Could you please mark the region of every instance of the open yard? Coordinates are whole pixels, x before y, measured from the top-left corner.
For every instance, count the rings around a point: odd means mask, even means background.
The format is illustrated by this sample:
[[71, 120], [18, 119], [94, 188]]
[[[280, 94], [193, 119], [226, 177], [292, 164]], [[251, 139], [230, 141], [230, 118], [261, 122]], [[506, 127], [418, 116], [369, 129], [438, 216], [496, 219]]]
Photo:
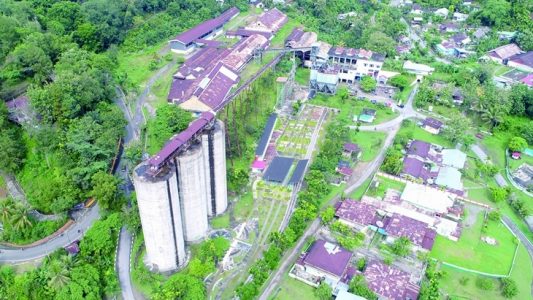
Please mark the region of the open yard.
[[382, 132], [374, 131], [362, 131], [350, 130], [350, 138], [352, 142], [358, 144], [362, 150], [362, 154], [360, 160], [364, 162], [372, 161], [375, 158], [384, 142], [386, 137], [386, 133]]
[[374, 197], [378, 197], [382, 198], [385, 194], [388, 189], [393, 189], [398, 191], [401, 193], [404, 189], [406, 185], [405, 183], [391, 179], [379, 176], [376, 176], [375, 181], [379, 182], [379, 184], [377, 188], [375, 188], [371, 185], [367, 193], [369, 196]]
[[301, 299], [310, 300], [318, 300], [319, 298], [315, 296], [314, 292], [315, 288], [295, 279], [288, 276], [286, 273], [281, 284], [277, 290], [269, 299], [272, 300], [297, 300]]
[[[448, 266], [441, 266], [441, 270], [445, 271], [446, 275], [441, 279], [440, 283], [441, 292], [445, 295], [458, 299], [506, 299], [501, 295], [500, 288], [500, 281], [497, 279], [490, 279], [493, 283], [493, 289], [488, 291], [483, 290], [477, 287], [475, 283], [480, 276], [469, 272], [464, 272]], [[510, 277], [517, 283], [519, 294], [513, 299], [533, 299], [531, 295], [531, 282], [533, 278], [533, 271], [531, 268], [531, 260], [524, 246], [520, 244], [518, 250], [516, 260]]]
[[[499, 221], [489, 221], [485, 230], [482, 231], [484, 215], [481, 211], [476, 217], [476, 221], [472, 226], [463, 228], [462, 234], [458, 241], [455, 242], [441, 236], [437, 236], [434, 246], [430, 254], [432, 258], [469, 269], [492, 274], [506, 275], [510, 270], [516, 247], [516, 239], [508, 229]], [[490, 237], [496, 239], [497, 245], [491, 245], [481, 240], [481, 237]]]
[[[374, 104], [367, 100], [358, 100], [352, 96], [344, 100], [336, 95], [317, 94], [310, 102], [312, 104], [334, 108], [339, 109], [340, 112], [337, 118], [342, 121], [354, 125], [354, 116], [358, 116], [365, 108], [376, 110], [376, 119], [369, 125], [382, 123], [393, 119], [397, 117], [398, 113], [389, 108], [379, 104]], [[363, 125], [367, 125], [364, 122]]]
[[425, 141], [430, 143], [439, 145], [445, 147], [450, 147], [450, 148], [454, 146], [446, 139], [443, 136], [431, 134], [420, 127], [414, 122], [410, 122], [403, 125], [398, 133], [400, 135], [406, 134], [413, 139]]
[[309, 82], [310, 73], [310, 69], [308, 68], [299, 67], [296, 69], [295, 80], [299, 85], [307, 86]]

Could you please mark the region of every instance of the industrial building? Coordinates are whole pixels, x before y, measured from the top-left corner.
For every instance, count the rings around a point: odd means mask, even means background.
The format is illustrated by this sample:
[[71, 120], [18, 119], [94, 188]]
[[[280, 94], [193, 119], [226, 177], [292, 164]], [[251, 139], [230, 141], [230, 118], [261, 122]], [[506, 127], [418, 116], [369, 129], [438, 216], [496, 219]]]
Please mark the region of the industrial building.
[[147, 252], [146, 262], [156, 270], [163, 272], [177, 269], [186, 262], [185, 242], [195, 242], [205, 238], [209, 228], [208, 221], [208, 216], [213, 216], [223, 213], [227, 207], [227, 193], [224, 126], [222, 122], [216, 120], [214, 114], [209, 111], [201, 114], [199, 118], [192, 122], [186, 130], [174, 136], [163, 148], [160, 152], [147, 161], [143, 162], [135, 169], [133, 177]]

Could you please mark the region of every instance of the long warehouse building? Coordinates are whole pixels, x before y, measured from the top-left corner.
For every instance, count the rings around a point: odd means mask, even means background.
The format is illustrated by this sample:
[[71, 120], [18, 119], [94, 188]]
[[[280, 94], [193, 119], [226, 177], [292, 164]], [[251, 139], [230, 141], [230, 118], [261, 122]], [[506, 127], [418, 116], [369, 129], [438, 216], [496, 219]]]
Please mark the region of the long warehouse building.
[[214, 216], [223, 213], [227, 207], [227, 193], [224, 126], [222, 122], [215, 119], [214, 114], [206, 112], [190, 124], [186, 130], [172, 138], [159, 153], [147, 161], [140, 164], [134, 171], [133, 177], [147, 252], [147, 263], [160, 272], [175, 270], [186, 262], [185, 242], [197, 242], [206, 237], [208, 230], [208, 216]]

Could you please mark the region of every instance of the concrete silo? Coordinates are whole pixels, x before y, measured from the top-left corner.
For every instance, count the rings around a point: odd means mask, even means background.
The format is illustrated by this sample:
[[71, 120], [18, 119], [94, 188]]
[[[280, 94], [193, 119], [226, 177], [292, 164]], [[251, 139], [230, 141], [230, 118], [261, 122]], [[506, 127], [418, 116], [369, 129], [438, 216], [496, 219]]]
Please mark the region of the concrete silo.
[[206, 177], [206, 169], [208, 166], [204, 161], [204, 154], [201, 144], [191, 145], [187, 150], [175, 157], [177, 169], [179, 188], [180, 201], [184, 232], [184, 238], [186, 242], [198, 241], [206, 236], [208, 228], [207, 193], [208, 187]]
[[211, 129], [206, 131], [202, 137], [202, 146], [204, 153], [204, 160], [206, 163], [206, 182], [209, 188], [207, 192], [207, 203], [209, 217], [223, 213], [227, 207], [227, 192], [226, 169], [226, 161], [225, 157], [226, 153], [225, 146], [225, 135], [223, 122], [217, 121]]
[[142, 163], [133, 171], [133, 182], [135, 186], [140, 217], [147, 251], [146, 262], [154, 267], [161, 272], [173, 270], [185, 262], [185, 246], [183, 236], [180, 202], [178, 195], [177, 179], [173, 164], [168, 165], [155, 175], [149, 172], [149, 165], [146, 163]]

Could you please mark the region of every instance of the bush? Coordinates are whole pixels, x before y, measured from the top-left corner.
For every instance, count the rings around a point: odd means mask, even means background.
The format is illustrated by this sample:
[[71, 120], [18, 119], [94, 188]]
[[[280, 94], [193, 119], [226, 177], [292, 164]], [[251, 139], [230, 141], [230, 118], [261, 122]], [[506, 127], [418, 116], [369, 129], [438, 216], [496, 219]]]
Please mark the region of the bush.
[[501, 279], [502, 287], [502, 295], [506, 298], [512, 298], [518, 294], [518, 288], [515, 281], [513, 279], [509, 278], [503, 278]]
[[377, 84], [376, 80], [369, 76], [364, 76], [361, 81], [361, 89], [366, 92], [370, 92], [375, 90], [377, 85]]
[[465, 276], [461, 277], [459, 280], [459, 282], [462, 286], [466, 286], [468, 283], [469, 282], [469, 278], [467, 277], [463, 277]]
[[479, 277], [476, 280], [476, 285], [479, 289], [484, 290], [492, 290], [493, 288], [493, 280], [489, 278]]

